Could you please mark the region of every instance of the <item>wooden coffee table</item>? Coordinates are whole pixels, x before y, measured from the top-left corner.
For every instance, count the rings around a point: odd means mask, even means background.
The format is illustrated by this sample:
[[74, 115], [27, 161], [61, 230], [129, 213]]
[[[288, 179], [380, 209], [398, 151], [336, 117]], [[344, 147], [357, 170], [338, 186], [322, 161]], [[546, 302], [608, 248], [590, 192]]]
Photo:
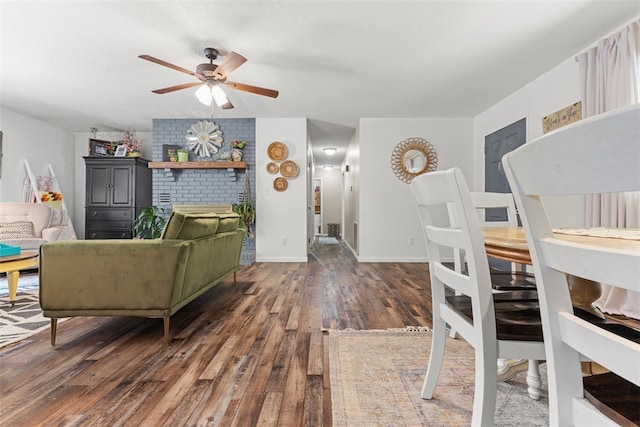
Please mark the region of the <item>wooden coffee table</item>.
[[20, 270], [29, 269], [38, 267], [38, 261], [39, 250], [23, 250], [20, 254], [0, 257], [0, 272], [7, 274], [9, 293], [9, 300], [12, 306], [14, 304], [16, 299], [18, 279]]

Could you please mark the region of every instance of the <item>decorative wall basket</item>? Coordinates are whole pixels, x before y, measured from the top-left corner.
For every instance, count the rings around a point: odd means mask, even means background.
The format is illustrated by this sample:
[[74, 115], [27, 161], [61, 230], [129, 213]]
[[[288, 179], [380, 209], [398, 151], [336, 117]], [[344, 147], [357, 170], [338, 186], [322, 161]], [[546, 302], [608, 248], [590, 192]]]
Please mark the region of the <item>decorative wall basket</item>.
[[270, 159], [274, 161], [278, 162], [282, 161], [286, 159], [288, 155], [288, 150], [287, 146], [283, 143], [278, 141], [274, 141], [268, 146], [267, 153]]
[[277, 191], [281, 192], [286, 190], [288, 186], [288, 182], [285, 178], [281, 177], [279, 177], [274, 180], [274, 189]]
[[290, 160], [286, 160], [280, 165], [279, 169], [282, 176], [288, 179], [291, 179], [297, 177], [299, 173], [299, 167], [294, 161]]
[[274, 162], [271, 162], [267, 164], [266, 168], [267, 172], [273, 175], [278, 173], [279, 171], [279, 166], [278, 164]]
[[394, 149], [391, 156], [391, 163], [394, 174], [402, 181], [409, 184], [416, 177], [424, 173], [437, 170], [437, 152], [430, 142], [422, 138], [414, 137], [410, 137], [400, 142]]
[[265, 166], [268, 173], [274, 175], [279, 173], [281, 176], [275, 178], [273, 184], [275, 190], [279, 192], [285, 191], [288, 187], [288, 180], [296, 178], [299, 173], [299, 166], [292, 160], [285, 160], [288, 156], [288, 147], [283, 143], [279, 141], [274, 141], [268, 146], [267, 151], [268, 156], [272, 161]]

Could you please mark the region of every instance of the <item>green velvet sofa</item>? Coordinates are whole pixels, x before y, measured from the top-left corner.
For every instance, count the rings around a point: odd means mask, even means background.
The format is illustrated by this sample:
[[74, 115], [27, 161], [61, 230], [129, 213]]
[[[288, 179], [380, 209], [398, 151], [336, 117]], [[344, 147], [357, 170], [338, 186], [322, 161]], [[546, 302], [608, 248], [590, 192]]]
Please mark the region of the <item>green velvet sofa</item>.
[[169, 341], [169, 319], [175, 312], [233, 273], [235, 283], [235, 273], [239, 266], [245, 229], [238, 228], [239, 218], [236, 213], [182, 213], [173, 211], [163, 231], [161, 238], [152, 240], [87, 240], [61, 241], [43, 244], [40, 248], [39, 268], [40, 280], [40, 303], [45, 317], [51, 318], [51, 343], [55, 346], [57, 319], [75, 316], [130, 316], [164, 318], [164, 339]]

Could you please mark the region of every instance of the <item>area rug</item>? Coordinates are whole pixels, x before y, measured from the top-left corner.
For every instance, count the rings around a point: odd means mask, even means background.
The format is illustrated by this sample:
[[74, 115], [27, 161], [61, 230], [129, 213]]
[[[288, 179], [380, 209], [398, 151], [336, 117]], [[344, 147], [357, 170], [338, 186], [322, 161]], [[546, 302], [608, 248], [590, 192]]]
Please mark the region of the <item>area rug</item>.
[[18, 283], [18, 289], [15, 304], [11, 305], [9, 301], [8, 288], [6, 277], [0, 278], [0, 347], [19, 341], [49, 327], [50, 323], [50, 319], [43, 317], [39, 302], [38, 274], [25, 275], [21, 274]]
[[[448, 338], [443, 366], [433, 400], [423, 400], [420, 395], [428, 361], [431, 342], [431, 332], [420, 328], [409, 328], [400, 330], [340, 331], [329, 330], [329, 358], [333, 425], [342, 427], [387, 426], [469, 426], [471, 421], [474, 387], [474, 349], [463, 340]], [[541, 368], [543, 383], [541, 400], [537, 401], [530, 399], [526, 390], [526, 373], [520, 373], [512, 381], [499, 383], [495, 417], [496, 426], [535, 426], [548, 425], [548, 401], [545, 364]]]
[[319, 236], [318, 239], [318, 243], [321, 244], [339, 244], [338, 240], [334, 237]]

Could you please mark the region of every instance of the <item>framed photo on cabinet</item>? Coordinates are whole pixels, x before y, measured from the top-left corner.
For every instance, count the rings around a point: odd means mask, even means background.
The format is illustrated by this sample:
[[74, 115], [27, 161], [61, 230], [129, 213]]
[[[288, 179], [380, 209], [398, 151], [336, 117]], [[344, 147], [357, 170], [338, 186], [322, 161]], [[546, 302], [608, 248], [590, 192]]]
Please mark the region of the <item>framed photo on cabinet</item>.
[[115, 157], [125, 157], [126, 155], [127, 147], [123, 145], [119, 145], [116, 149], [115, 153], [114, 154]]
[[89, 156], [96, 156], [100, 157], [109, 156], [109, 152], [111, 148], [111, 144], [109, 141], [105, 141], [93, 139], [89, 139]]

